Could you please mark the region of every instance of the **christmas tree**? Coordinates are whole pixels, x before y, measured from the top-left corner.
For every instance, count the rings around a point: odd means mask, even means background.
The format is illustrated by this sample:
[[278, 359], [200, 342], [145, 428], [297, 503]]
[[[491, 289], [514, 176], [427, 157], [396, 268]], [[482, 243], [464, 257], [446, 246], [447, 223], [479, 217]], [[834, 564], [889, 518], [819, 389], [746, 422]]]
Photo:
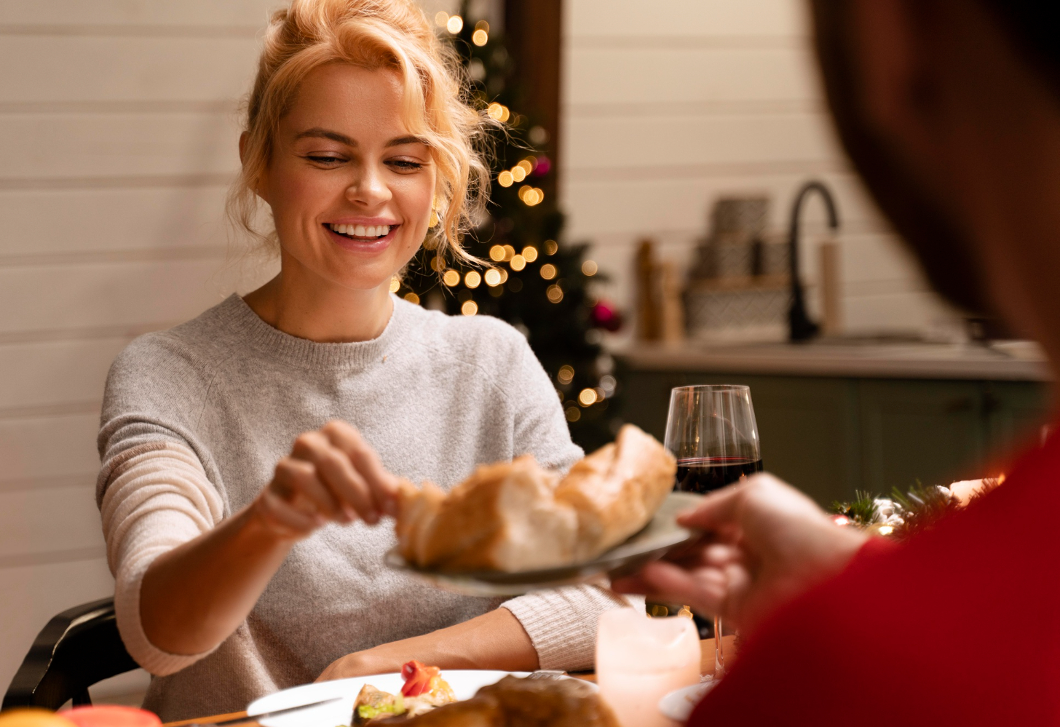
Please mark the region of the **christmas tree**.
[[495, 147], [489, 215], [465, 242], [466, 250], [485, 264], [475, 266], [445, 258], [427, 246], [419, 251], [395, 290], [408, 300], [443, 309], [454, 315], [490, 315], [506, 320], [522, 332], [557, 388], [574, 441], [589, 451], [611, 440], [618, 426], [617, 390], [612, 360], [601, 348], [602, 330], [618, 327], [618, 316], [610, 306], [593, 298], [590, 285], [599, 278], [596, 262], [585, 258], [586, 245], [567, 245], [563, 239], [563, 215], [542, 187], [554, 189], [555, 170], [550, 158], [550, 140], [544, 128], [536, 124], [531, 110], [523, 112], [513, 63], [499, 32], [491, 32], [487, 22], [466, 20], [467, 1], [460, 16], [439, 13], [435, 21], [460, 55], [473, 87], [474, 100], [507, 129], [492, 131]]

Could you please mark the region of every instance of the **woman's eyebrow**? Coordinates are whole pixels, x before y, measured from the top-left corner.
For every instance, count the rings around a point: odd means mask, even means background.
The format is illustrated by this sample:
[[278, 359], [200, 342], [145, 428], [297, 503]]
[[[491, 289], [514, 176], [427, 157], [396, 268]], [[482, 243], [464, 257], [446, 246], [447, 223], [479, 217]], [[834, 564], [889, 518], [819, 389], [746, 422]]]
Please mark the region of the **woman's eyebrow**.
[[426, 145], [426, 141], [420, 137], [412, 135], [393, 139], [387, 142], [385, 146], [388, 148], [391, 147], [409, 144], [422, 144]]
[[306, 138], [322, 138], [335, 141], [351, 147], [357, 147], [357, 142], [349, 137], [338, 132], [333, 131], [321, 128], [311, 128], [296, 135], [295, 140]]

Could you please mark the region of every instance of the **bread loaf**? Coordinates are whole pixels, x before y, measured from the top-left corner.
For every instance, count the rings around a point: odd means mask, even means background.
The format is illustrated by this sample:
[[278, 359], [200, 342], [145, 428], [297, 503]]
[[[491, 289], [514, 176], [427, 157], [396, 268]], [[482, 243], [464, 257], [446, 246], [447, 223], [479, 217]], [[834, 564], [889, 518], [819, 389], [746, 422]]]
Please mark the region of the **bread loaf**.
[[490, 570], [517, 572], [569, 565], [590, 560], [639, 531], [651, 518], [673, 486], [676, 462], [659, 442], [632, 425], [624, 425], [615, 441], [579, 461], [564, 478], [543, 468], [529, 454], [510, 462], [482, 466], [447, 494], [431, 482], [418, 489], [408, 483], [402, 487], [396, 529], [402, 558], [418, 567], [451, 571]]

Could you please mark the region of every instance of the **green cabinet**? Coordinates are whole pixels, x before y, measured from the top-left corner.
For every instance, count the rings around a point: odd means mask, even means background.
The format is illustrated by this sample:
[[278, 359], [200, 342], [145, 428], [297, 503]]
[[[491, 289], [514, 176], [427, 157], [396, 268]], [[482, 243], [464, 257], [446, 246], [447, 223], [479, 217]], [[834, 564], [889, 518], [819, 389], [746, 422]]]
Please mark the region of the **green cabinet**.
[[1046, 387], [1041, 383], [1022, 381], [980, 381], [761, 375], [710, 372], [638, 370], [624, 364], [621, 370], [624, 418], [661, 439], [664, 435], [670, 388], [693, 384], [744, 384], [750, 386], [761, 438], [765, 468], [806, 492], [821, 504], [851, 498], [856, 489], [885, 494], [894, 486], [905, 488], [917, 482], [936, 483], [997, 473], [1007, 450], [1033, 438], [1046, 413]]

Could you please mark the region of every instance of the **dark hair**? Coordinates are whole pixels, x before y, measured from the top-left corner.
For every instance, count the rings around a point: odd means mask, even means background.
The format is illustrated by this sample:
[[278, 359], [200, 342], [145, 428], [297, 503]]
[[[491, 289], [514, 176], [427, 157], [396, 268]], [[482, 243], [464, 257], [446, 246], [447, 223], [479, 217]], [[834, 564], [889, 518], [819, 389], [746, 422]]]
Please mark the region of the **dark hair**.
[[1053, 0], [979, 0], [1000, 22], [1007, 30], [1017, 48], [1037, 70], [1048, 78], [1056, 93], [1060, 96], [1060, 40], [1057, 36], [1057, 31], [1060, 26], [1060, 6]]

